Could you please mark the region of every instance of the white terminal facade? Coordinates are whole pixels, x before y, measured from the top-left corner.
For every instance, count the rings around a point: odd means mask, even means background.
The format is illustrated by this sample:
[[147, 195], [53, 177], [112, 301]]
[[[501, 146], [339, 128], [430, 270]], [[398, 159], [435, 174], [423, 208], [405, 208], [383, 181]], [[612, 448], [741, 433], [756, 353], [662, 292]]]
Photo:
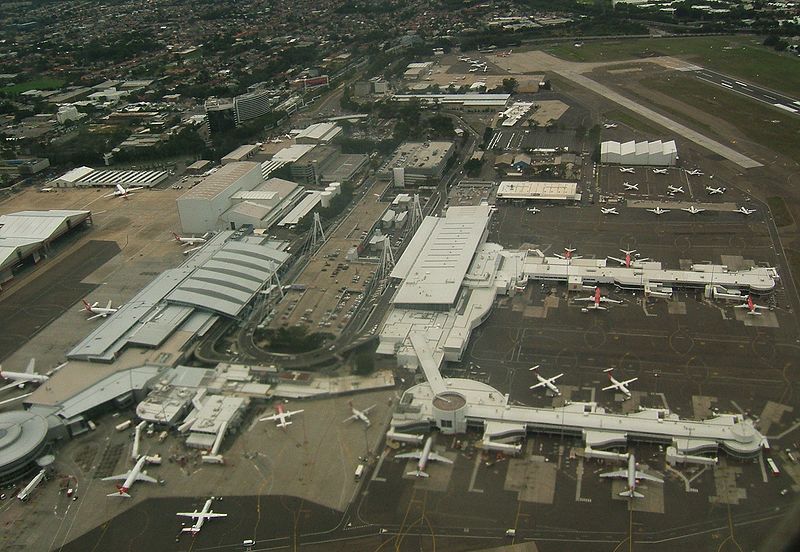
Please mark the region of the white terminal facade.
[[558, 281], [580, 286], [584, 283], [616, 283], [624, 287], [645, 289], [649, 286], [701, 287], [715, 285], [764, 292], [773, 290], [777, 276], [773, 268], [755, 268], [735, 273], [720, 265], [696, 265], [684, 271], [662, 270], [660, 263], [637, 263], [631, 267], [607, 267], [604, 260], [569, 260], [545, 256], [537, 251], [506, 251], [499, 245], [486, 242], [491, 211], [489, 206], [451, 207], [444, 218], [426, 217], [390, 275], [399, 282], [380, 335], [379, 354], [395, 355], [400, 365], [413, 369], [421, 367], [428, 381], [407, 389], [393, 418], [389, 436], [436, 427], [446, 434], [465, 432], [468, 428], [484, 430], [484, 447], [499, 450], [518, 450], [519, 445], [509, 444], [531, 431], [581, 435], [588, 446], [598, 448], [625, 445], [628, 439], [661, 442], [672, 446], [679, 455], [709, 453], [722, 449], [732, 455], [743, 457], [756, 455], [767, 442], [750, 421], [738, 415], [722, 415], [706, 421], [686, 421], [665, 410], [648, 410], [628, 415], [609, 414], [595, 403], [573, 403], [557, 409], [510, 406], [502, 393], [482, 383], [464, 379], [443, 379], [438, 371], [444, 360], [460, 361], [471, 334], [490, 314], [496, 295], [512, 293], [532, 279]]

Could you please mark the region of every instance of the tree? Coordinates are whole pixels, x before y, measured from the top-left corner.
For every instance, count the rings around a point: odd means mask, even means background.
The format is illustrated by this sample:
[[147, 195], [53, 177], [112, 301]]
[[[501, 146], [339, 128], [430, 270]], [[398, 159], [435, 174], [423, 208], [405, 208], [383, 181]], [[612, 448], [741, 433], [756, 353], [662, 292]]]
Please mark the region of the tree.
[[354, 363], [354, 373], [358, 375], [367, 375], [372, 373], [375, 368], [375, 363], [374, 354], [367, 352], [361, 353], [355, 356]]
[[515, 94], [518, 88], [518, 81], [514, 78], [506, 78], [508, 79], [503, 79], [502, 83], [502, 87], [505, 92], [509, 94]]
[[478, 175], [484, 162], [480, 159], [472, 158], [465, 163], [464, 168], [468, 175], [474, 177]]

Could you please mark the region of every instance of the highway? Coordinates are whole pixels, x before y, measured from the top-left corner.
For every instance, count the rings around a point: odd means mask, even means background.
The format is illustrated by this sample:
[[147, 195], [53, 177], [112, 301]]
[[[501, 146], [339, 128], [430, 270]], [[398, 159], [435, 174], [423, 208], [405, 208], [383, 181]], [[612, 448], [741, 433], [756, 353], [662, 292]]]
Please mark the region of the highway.
[[743, 95], [755, 100], [772, 106], [800, 117], [800, 100], [791, 97], [781, 93], [735, 79], [729, 76], [706, 69], [701, 69], [694, 72], [695, 76], [701, 80]]

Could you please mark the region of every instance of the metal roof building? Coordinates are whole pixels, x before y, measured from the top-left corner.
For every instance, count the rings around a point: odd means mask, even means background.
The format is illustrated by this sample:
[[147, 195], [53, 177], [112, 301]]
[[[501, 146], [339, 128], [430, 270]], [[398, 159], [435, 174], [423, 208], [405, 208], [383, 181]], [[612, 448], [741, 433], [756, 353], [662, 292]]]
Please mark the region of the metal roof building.
[[236, 233], [228, 231], [216, 235], [180, 267], [163, 272], [67, 354], [68, 359], [111, 362], [128, 346], [154, 348], [159, 346], [178, 330], [201, 336], [212, 326], [218, 315], [237, 317], [259, 290], [268, 284], [290, 255], [274, 247], [274, 243], [259, 237], [242, 237], [238, 240], [232, 239]]
[[38, 262], [42, 250], [46, 250], [50, 242], [70, 231], [91, 223], [91, 211], [75, 210], [50, 210], [48, 211], [23, 211], [4, 215], [0, 215], [0, 290], [3, 282], [10, 280], [16, 267], [27, 259], [33, 257], [33, 262]]
[[650, 142], [637, 142], [631, 141], [622, 143], [614, 141], [605, 141], [601, 143], [601, 162], [611, 164], [658, 166], [670, 166], [675, 165], [677, 158], [677, 148], [674, 140], [663, 142], [659, 140]]
[[444, 218], [426, 217], [391, 273], [391, 277], [404, 280], [393, 300], [394, 306], [437, 310], [447, 310], [455, 303], [464, 278], [480, 243], [485, 239], [489, 221], [490, 206], [470, 206], [466, 207], [451, 207]]
[[501, 181], [496, 194], [497, 199], [516, 200], [564, 201], [579, 201], [581, 198], [581, 194], [577, 193], [577, 182], [544, 182], [522, 181]]
[[28, 411], [18, 410], [0, 413], [0, 480], [3, 484], [20, 479], [35, 469], [35, 461], [43, 454], [47, 443], [48, 423], [44, 417]]
[[152, 170], [119, 170], [97, 169], [83, 166], [71, 170], [49, 184], [58, 187], [116, 186], [117, 184], [127, 187], [140, 186], [150, 188], [167, 179], [169, 175], [166, 171]]
[[342, 128], [337, 124], [329, 122], [318, 123], [313, 124], [302, 130], [293, 133], [297, 144], [311, 144], [326, 143], [332, 140], [342, 132]]

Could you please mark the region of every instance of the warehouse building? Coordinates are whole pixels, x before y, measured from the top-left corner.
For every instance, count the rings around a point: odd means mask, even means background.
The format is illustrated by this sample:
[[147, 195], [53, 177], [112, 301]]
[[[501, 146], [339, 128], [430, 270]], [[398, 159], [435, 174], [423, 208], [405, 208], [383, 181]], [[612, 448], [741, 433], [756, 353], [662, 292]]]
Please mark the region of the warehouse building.
[[220, 218], [221, 223], [232, 229], [248, 225], [260, 229], [268, 229], [280, 219], [280, 217], [300, 201], [304, 193], [304, 187], [299, 185], [294, 182], [278, 178], [271, 178], [252, 190], [247, 191], [241, 190], [232, 195], [230, 199], [233, 204]]
[[234, 162], [223, 166], [200, 182], [177, 199], [177, 206], [183, 232], [190, 233], [202, 233], [218, 229], [219, 219], [232, 205], [231, 197], [237, 192], [252, 190], [262, 182], [261, 164], [253, 162]]
[[577, 182], [565, 182], [545, 181], [541, 182], [527, 181], [502, 181], [499, 185], [496, 196], [498, 200], [527, 203], [533, 201], [556, 201], [560, 202], [569, 201], [580, 201], [582, 195], [577, 192]]
[[234, 162], [246, 161], [253, 157], [260, 149], [260, 144], [246, 144], [240, 146], [225, 156], [221, 160], [221, 164], [224, 165]]
[[301, 144], [320, 144], [327, 143], [331, 141], [342, 133], [342, 128], [337, 124], [329, 122], [324, 122], [311, 125], [303, 130], [291, 131], [295, 138], [296, 143]]
[[642, 166], [675, 166], [678, 157], [676, 144], [673, 140], [665, 142], [659, 140], [650, 142], [637, 142], [631, 141], [622, 143], [614, 141], [606, 141], [601, 143], [601, 163], [616, 164]]
[[84, 229], [92, 224], [90, 211], [51, 210], [47, 211], [25, 211], [0, 215], [0, 292], [2, 288], [2, 284], [11, 280], [17, 272], [27, 266], [33, 265], [46, 256], [52, 243], [66, 234]]
[[455, 149], [454, 143], [445, 141], [438, 142], [405, 142], [398, 147], [391, 158], [379, 171], [379, 176], [392, 180], [395, 187], [417, 186], [441, 178], [449, 161], [453, 156]]
[[138, 186], [148, 188], [152, 188], [167, 179], [169, 175], [166, 171], [152, 170], [116, 170], [94, 169], [86, 166], [82, 166], [71, 170], [48, 184], [53, 187], [74, 187], [107, 186], [112, 187], [120, 185], [126, 188]]
[[292, 178], [296, 181], [308, 185], [322, 186], [337, 182], [350, 183], [364, 166], [368, 163], [369, 157], [363, 154], [343, 154], [338, 147], [327, 145], [317, 145], [308, 151], [291, 164], [290, 170]]

